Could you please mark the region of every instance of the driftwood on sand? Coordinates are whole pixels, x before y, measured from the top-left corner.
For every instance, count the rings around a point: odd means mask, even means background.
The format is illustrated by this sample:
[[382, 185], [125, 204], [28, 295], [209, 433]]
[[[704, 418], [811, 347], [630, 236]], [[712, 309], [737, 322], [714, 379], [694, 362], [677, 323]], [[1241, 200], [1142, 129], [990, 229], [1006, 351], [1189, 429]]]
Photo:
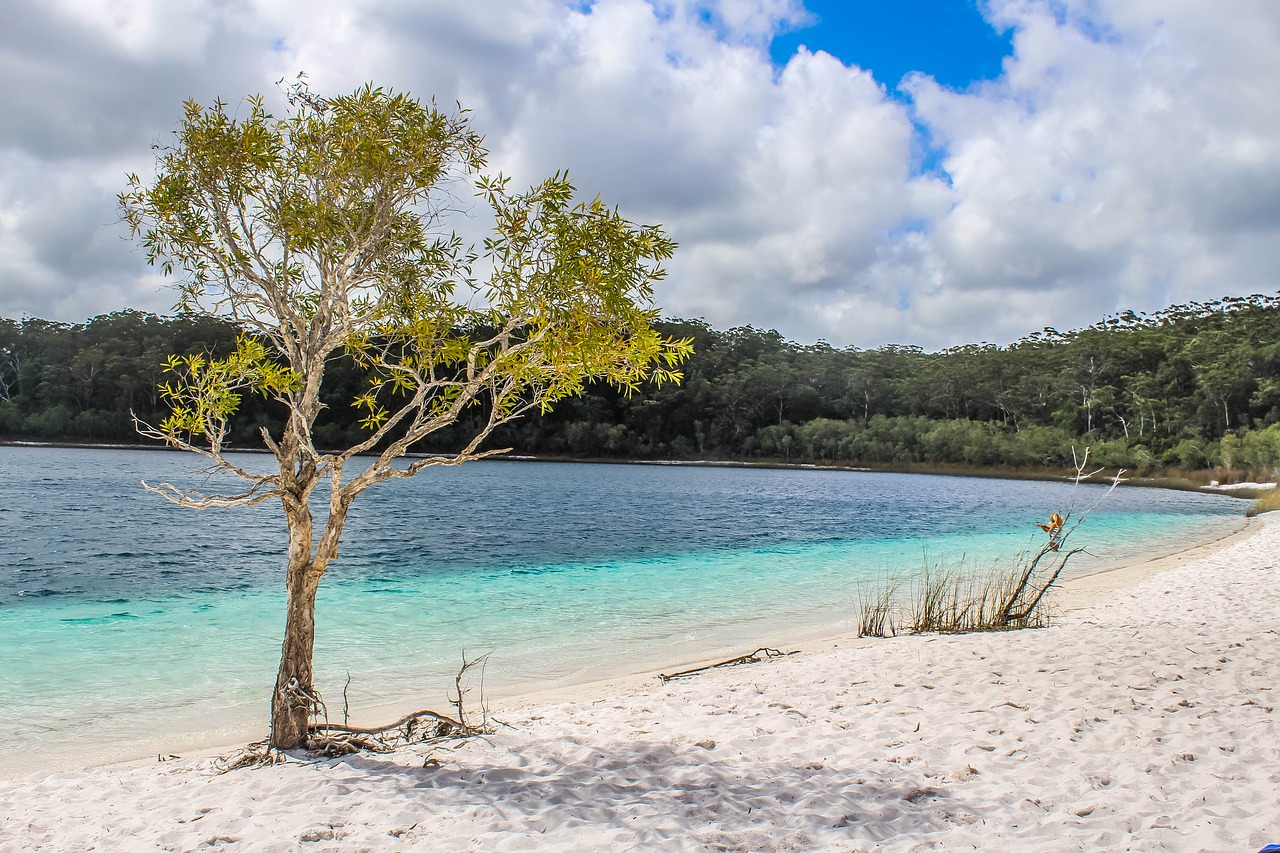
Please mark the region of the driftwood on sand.
[[798, 651], [782, 652], [776, 649], [762, 647], [753, 652], [726, 660], [670, 674], [659, 674], [659, 679], [664, 682], [692, 675], [715, 668], [755, 663], [774, 658], [798, 654]]

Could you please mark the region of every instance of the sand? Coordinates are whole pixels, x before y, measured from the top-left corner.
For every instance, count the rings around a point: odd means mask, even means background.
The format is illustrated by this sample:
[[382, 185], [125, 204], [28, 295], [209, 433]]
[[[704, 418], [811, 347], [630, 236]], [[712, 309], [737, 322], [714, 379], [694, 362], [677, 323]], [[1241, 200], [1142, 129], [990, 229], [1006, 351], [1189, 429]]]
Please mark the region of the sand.
[[1280, 519], [1263, 516], [1244, 537], [1105, 579], [1075, 581], [1071, 608], [1051, 628], [1001, 634], [823, 641], [777, 661], [713, 671], [667, 683], [648, 677], [577, 688], [569, 698], [526, 700], [496, 709], [505, 725], [489, 736], [445, 747], [217, 774], [208, 756], [0, 779], [0, 851], [13, 850], [559, 850], [1085, 850], [1254, 851], [1280, 838]]

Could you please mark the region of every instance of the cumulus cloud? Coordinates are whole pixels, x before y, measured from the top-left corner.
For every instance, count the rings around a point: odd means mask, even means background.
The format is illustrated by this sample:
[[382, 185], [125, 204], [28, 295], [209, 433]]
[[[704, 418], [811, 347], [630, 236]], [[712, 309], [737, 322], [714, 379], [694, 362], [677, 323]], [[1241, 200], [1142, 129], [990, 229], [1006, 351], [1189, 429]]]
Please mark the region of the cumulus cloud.
[[[491, 164], [526, 184], [567, 166], [585, 195], [599, 194], [635, 219], [662, 223], [682, 246], [658, 295], [667, 314], [777, 328], [791, 338], [870, 346], [892, 341], [935, 347], [975, 340], [1007, 341], [1045, 325], [1074, 327], [1121, 308], [1155, 309], [1173, 301], [1276, 289], [1272, 273], [1280, 256], [1279, 10], [1265, 0], [1241, 0], [1228, 18], [1188, 0], [991, 0], [983, 7], [992, 25], [1013, 31], [1014, 52], [999, 79], [957, 93], [920, 74], [907, 78], [904, 98], [859, 68], [823, 53], [798, 52], [783, 68], [772, 65], [767, 48], [774, 35], [806, 22], [799, 0], [602, 0], [569, 4], [545, 0], [472, 0], [464, 4], [423, 4], [402, 0], [132, 0], [68, 0], [12, 3], [0, 41], [0, 66], [8, 83], [0, 95], [0, 314], [76, 319], [118, 307], [164, 308], [170, 299], [122, 238], [112, 200], [126, 171], [147, 169], [151, 144], [174, 128], [182, 99], [275, 92], [275, 80], [306, 70], [317, 92], [346, 91], [367, 80], [469, 106], [492, 151]], [[924, 133], [938, 149], [939, 169], [919, 172]]]
[[1014, 30], [1014, 54], [1000, 79], [964, 93], [951, 92], [918, 75], [907, 82], [917, 115], [946, 149], [943, 165], [951, 181], [950, 210], [930, 223], [926, 238], [875, 274], [909, 280], [921, 266], [939, 271], [936, 281], [919, 289], [917, 325], [923, 338], [941, 336], [935, 320], [982, 305], [993, 310], [986, 335], [1006, 340], [1026, 331], [1027, 322], [1068, 327], [1098, 319], [1103, 313], [1237, 293], [1273, 291], [1280, 208], [1280, 103], [1271, 95], [1279, 84], [1280, 9], [1265, 2], [1241, 3], [1225, 16], [1195, 2], [1110, 2], [1048, 3], [1008, 0], [990, 5], [992, 20]]

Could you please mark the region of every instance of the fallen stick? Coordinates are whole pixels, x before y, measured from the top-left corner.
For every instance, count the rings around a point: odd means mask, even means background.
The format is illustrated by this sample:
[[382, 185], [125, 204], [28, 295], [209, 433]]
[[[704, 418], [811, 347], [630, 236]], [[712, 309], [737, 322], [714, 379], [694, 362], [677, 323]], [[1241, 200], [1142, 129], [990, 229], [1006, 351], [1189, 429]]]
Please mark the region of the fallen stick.
[[[659, 679], [665, 683], [677, 678], [685, 677], [715, 668], [761, 662], [768, 659], [798, 654], [798, 651], [782, 652], [776, 649], [768, 648], [760, 648], [753, 652], [716, 663], [710, 664], [670, 674], [659, 674]], [[764, 657], [758, 657], [763, 653]]]

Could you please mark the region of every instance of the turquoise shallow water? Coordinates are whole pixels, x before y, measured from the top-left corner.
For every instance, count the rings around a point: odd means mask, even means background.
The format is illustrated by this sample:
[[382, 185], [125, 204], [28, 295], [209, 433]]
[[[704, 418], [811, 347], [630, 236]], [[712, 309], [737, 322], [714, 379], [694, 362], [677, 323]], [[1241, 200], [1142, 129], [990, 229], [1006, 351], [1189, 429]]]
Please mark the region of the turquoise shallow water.
[[[858, 586], [873, 577], [941, 559], [977, 565], [1008, 557], [1035, 542], [1033, 523], [1072, 502], [1091, 503], [1102, 491], [1059, 484], [845, 472], [492, 462], [438, 470], [370, 492], [356, 505], [340, 561], [325, 579], [318, 606], [317, 683], [336, 713], [345, 687], [354, 709], [410, 700], [441, 708], [461, 655], [491, 653], [485, 682], [491, 692], [507, 693], [652, 668], [848, 627]], [[283, 522], [274, 508], [198, 513], [169, 506], [137, 486], [139, 479], [200, 483], [191, 457], [157, 452], [8, 448], [0, 448], [0, 724], [23, 733], [23, 752], [0, 750], [0, 770], [88, 754], [107, 759], [171, 751], [263, 730], [282, 626]], [[1244, 504], [1225, 497], [1122, 488], [1074, 535], [1094, 556], [1079, 563], [1080, 572], [1215, 536], [1237, 524]]]

